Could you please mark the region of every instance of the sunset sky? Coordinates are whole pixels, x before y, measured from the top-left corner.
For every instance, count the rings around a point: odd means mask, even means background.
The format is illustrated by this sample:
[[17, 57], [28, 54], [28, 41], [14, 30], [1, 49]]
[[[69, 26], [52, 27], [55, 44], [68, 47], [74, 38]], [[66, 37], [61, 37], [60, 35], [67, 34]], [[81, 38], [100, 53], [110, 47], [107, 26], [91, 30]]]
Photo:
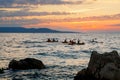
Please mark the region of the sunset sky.
[[120, 0], [0, 0], [0, 27], [18, 27], [37, 28], [43, 27], [60, 30], [66, 30], [83, 32], [96, 31], [120, 31]]

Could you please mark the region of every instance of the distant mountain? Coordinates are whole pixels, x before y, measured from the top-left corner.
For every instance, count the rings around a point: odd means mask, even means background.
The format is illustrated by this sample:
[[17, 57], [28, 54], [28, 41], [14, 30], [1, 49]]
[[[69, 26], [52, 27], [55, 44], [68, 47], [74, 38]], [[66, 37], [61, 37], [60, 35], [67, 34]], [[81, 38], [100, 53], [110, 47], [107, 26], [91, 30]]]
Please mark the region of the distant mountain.
[[48, 28], [30, 28], [16, 27], [0, 27], [0, 33], [75, 33], [77, 32], [64, 31], [53, 30]]

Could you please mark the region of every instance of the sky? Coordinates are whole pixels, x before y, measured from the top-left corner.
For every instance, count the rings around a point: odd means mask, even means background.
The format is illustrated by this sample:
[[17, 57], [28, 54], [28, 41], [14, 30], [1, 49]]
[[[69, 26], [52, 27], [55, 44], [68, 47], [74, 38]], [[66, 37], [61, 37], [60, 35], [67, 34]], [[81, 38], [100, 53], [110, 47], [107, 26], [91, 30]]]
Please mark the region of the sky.
[[17, 27], [34, 28], [44, 28], [42, 27], [49, 28], [59, 30], [67, 30], [80, 32], [103, 31], [120, 31], [120, 0], [0, 0], [0, 27]]

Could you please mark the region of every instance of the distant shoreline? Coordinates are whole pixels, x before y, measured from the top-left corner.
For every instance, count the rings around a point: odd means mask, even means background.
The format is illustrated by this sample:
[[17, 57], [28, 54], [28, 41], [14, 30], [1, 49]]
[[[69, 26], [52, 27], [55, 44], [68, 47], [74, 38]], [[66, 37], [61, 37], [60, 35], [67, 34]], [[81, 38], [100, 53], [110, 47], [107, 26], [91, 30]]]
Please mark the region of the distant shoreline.
[[81, 33], [79, 32], [67, 31], [63, 31], [55, 30], [47, 28], [30, 28], [16, 27], [0, 27], [0, 33]]

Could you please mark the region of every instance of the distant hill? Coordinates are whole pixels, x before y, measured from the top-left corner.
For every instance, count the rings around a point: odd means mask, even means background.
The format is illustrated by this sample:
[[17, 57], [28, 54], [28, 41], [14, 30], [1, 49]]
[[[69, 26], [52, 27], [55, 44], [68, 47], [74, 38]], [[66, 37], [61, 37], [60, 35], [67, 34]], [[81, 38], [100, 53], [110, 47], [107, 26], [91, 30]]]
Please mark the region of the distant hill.
[[77, 32], [64, 31], [53, 30], [48, 28], [30, 28], [16, 27], [0, 27], [0, 33], [75, 33]]

